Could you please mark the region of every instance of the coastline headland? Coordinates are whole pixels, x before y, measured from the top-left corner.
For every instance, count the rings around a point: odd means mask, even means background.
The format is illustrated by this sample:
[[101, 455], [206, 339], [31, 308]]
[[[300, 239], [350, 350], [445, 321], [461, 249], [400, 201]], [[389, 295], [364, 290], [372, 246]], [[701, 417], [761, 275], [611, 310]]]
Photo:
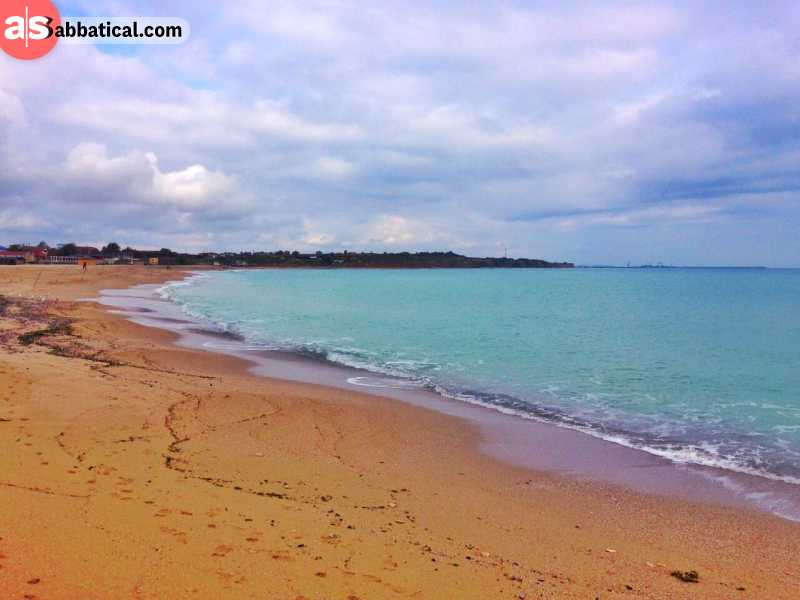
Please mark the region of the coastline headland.
[[471, 257], [447, 251], [401, 252], [354, 252], [346, 250], [339, 252], [305, 252], [281, 250], [273, 251], [209, 251], [197, 253], [174, 251], [168, 248], [157, 250], [122, 248], [115, 241], [99, 248], [68, 243], [52, 247], [43, 241], [39, 245], [11, 244], [7, 250], [0, 246], [0, 264], [137, 264], [175, 266], [191, 266], [295, 268], [523, 268], [575, 268], [572, 262], [552, 262], [541, 259], [498, 257]]
[[290, 267], [362, 268], [541, 268], [574, 268], [575, 264], [568, 262], [551, 262], [540, 259], [497, 257], [470, 257], [450, 252], [430, 252], [368, 253], [352, 252], [303, 254], [295, 253], [244, 253], [237, 255], [220, 255], [217, 260], [231, 259], [239, 266]]

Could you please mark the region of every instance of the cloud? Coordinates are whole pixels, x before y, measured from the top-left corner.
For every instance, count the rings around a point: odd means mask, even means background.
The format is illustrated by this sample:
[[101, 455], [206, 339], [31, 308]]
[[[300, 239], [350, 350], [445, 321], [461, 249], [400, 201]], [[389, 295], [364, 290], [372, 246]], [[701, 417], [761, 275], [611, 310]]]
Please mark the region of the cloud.
[[394, 214], [379, 216], [368, 224], [363, 235], [363, 242], [371, 246], [378, 246], [399, 247], [406, 249], [417, 247], [429, 248], [433, 244], [441, 244], [449, 242], [448, 235], [438, 230], [429, 223]]
[[165, 201], [187, 208], [202, 207], [213, 201], [221, 201], [222, 196], [231, 192], [235, 186], [233, 179], [221, 172], [215, 171], [210, 171], [202, 165], [192, 165], [182, 170], [164, 173], [159, 170], [156, 155], [148, 152], [146, 156], [153, 171], [153, 181], [152, 198], [158, 201]]
[[281, 138], [309, 142], [330, 142], [339, 143], [358, 138], [360, 134], [359, 128], [353, 125], [317, 123], [302, 119], [276, 104], [265, 100], [259, 100], [254, 103], [251, 111], [246, 112], [243, 121], [234, 118], [233, 123], [241, 123], [254, 130]]
[[[712, 3], [610, 3], [588, 0], [544, 6], [521, 2], [466, 4], [412, 2], [365, 6], [325, 0], [227, 3], [201, 7], [186, 0], [176, 0], [169, 10], [193, 24], [193, 37], [187, 45], [132, 47], [123, 53], [93, 46], [61, 46], [39, 62], [0, 61], [0, 243], [14, 241], [21, 232], [54, 241], [117, 238], [124, 243], [204, 249], [218, 247], [451, 249], [482, 254], [503, 252], [584, 262], [645, 261], [704, 263], [712, 254], [706, 240], [714, 239], [714, 262], [798, 264], [800, 213], [800, 67], [796, 57], [800, 16], [795, 3], [780, 1], [753, 8], [752, 3], [730, 2], [722, 12]], [[142, 7], [122, 0], [98, 5], [81, 1], [65, 3], [62, 13], [139, 14]]]
[[552, 219], [554, 225], [563, 230], [572, 230], [582, 227], [589, 227], [597, 225], [623, 227], [643, 227], [654, 224], [660, 225], [685, 223], [700, 224], [713, 222], [715, 217], [724, 211], [724, 207], [705, 204], [677, 204], [679, 205], [657, 206], [619, 211], [604, 211], [563, 218], [556, 218]]
[[224, 203], [229, 200], [236, 186], [233, 178], [219, 171], [211, 171], [201, 164], [195, 164], [179, 170], [163, 172], [159, 167], [157, 156], [151, 152], [132, 151], [122, 156], [110, 156], [105, 145], [94, 143], [82, 143], [73, 148], [67, 156], [64, 179], [70, 186], [84, 190], [105, 190], [114, 188], [118, 190], [116, 197], [118, 202], [166, 204], [189, 211], [203, 208], [213, 203]]
[[19, 232], [35, 231], [47, 226], [47, 222], [43, 219], [36, 215], [19, 211], [6, 209], [0, 211], [0, 230]]

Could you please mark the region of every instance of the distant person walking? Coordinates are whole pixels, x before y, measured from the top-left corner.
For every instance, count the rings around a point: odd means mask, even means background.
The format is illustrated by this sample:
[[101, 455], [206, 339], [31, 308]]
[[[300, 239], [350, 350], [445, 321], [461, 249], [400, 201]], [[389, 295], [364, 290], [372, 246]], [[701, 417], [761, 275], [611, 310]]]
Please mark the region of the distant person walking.
[[88, 261], [82, 261], [82, 271], [84, 274], [87, 270], [88, 266]]

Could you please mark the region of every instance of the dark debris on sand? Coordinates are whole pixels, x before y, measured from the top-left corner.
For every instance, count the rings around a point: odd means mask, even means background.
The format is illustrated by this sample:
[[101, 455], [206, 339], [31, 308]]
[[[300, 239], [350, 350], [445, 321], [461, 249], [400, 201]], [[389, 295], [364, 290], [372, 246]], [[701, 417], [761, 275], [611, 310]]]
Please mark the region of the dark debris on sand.
[[691, 583], [699, 583], [699, 576], [698, 572], [694, 570], [683, 571], [677, 570], [671, 572], [672, 576], [684, 582]]

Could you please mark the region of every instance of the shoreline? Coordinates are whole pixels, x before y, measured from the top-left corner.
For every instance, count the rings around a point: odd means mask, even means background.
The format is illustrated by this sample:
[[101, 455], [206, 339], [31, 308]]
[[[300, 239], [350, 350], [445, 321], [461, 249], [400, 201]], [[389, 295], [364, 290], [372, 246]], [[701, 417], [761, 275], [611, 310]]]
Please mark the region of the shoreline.
[[637, 492], [759, 510], [800, 523], [800, 487], [782, 480], [712, 465], [681, 462], [649, 450], [625, 443], [625, 439], [610, 439], [578, 427], [508, 411], [476, 401], [464, 400], [388, 375], [336, 363], [325, 358], [279, 349], [269, 350], [227, 330], [223, 325], [209, 322], [193, 315], [161, 293], [164, 288], [174, 285], [192, 285], [191, 279], [203, 275], [202, 271], [189, 270], [182, 279], [120, 290], [101, 290], [97, 301], [136, 323], [177, 333], [176, 344], [185, 348], [237, 357], [251, 363], [250, 373], [273, 379], [321, 385], [391, 399], [459, 418], [478, 427], [483, 437], [478, 449], [485, 454], [515, 466], [598, 482], [623, 485]]
[[[800, 550], [800, 525], [756, 511], [639, 493], [618, 485], [582, 480], [515, 466], [479, 451], [484, 432], [467, 420], [357, 391], [252, 376], [241, 358], [176, 346], [176, 333], [135, 324], [91, 302], [74, 302], [102, 289], [130, 287], [174, 274], [127, 267], [97, 267], [86, 280], [63, 268], [28, 301], [37, 311], [46, 297], [41, 325], [64, 314], [74, 332], [0, 351], [0, 374], [10, 385], [0, 393], [0, 437], [2, 529], [0, 533], [0, 590], [12, 597], [30, 592], [41, 598], [211, 597], [340, 598], [440, 597], [445, 598], [632, 598], [795, 598], [800, 588], [795, 560]], [[18, 296], [30, 287], [36, 271], [0, 269], [0, 293]], [[671, 575], [672, 571], [698, 570], [700, 583], [686, 583]]]

